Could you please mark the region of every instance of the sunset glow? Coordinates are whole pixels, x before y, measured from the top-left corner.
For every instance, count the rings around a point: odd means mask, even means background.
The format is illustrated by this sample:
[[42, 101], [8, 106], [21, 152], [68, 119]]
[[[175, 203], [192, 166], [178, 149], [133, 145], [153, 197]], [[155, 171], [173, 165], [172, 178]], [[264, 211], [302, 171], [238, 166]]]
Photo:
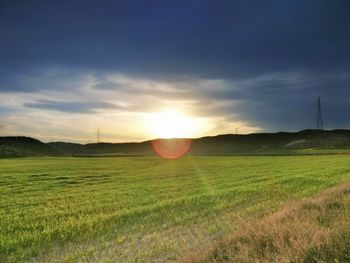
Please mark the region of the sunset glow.
[[188, 116], [179, 111], [172, 109], [168, 109], [163, 111], [152, 114], [147, 119], [146, 125], [149, 132], [152, 137], [157, 138], [182, 138], [195, 136], [201, 129], [203, 125], [198, 119]]

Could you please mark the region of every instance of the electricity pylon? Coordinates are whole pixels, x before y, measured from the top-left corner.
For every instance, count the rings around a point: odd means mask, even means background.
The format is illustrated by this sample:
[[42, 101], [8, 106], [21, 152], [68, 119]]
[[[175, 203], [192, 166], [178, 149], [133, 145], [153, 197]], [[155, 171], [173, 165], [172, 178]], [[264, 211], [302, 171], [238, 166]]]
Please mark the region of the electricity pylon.
[[319, 130], [323, 130], [324, 127], [323, 126], [322, 109], [321, 111], [321, 101], [320, 97], [318, 97], [317, 104], [317, 129]]

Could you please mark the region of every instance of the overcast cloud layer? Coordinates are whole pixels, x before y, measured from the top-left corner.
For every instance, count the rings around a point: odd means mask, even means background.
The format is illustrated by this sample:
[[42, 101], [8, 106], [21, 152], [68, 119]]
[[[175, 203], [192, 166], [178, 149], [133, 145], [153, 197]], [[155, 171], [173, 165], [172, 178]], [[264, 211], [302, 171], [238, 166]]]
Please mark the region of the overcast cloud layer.
[[28, 135], [44, 140], [64, 140], [84, 142], [94, 139], [97, 128], [101, 128], [105, 140], [114, 141], [146, 140], [152, 136], [143, 132], [145, 115], [169, 107], [179, 108], [194, 118], [206, 122], [206, 128], [194, 136], [212, 135], [220, 133], [234, 133], [237, 127], [241, 133], [258, 132], [291, 131], [316, 127], [316, 98], [321, 95], [326, 129], [350, 128], [350, 2], [346, 0], [318, 1], [287, 0], [263, 1], [189, 1], [29, 1], [3, 0], [0, 4], [0, 135]]

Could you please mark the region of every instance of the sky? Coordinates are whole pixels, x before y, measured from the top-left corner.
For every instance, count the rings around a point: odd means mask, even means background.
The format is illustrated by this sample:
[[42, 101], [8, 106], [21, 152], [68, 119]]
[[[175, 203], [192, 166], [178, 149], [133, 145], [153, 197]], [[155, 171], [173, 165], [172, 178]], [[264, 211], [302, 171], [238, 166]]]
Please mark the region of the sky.
[[[19, 135], [31, 136], [44, 141], [94, 142], [100, 128], [101, 140], [110, 142], [141, 141], [161, 136], [156, 130], [175, 127], [180, 136], [198, 137], [226, 133], [241, 133], [291, 131], [316, 128], [317, 96], [321, 97], [325, 129], [350, 128], [350, 0], [321, 0], [315, 1], [293, 0], [226, 0], [185, 0], [176, 0], [74, 1], [0, 0], [0, 136]], [[179, 126], [174, 116], [182, 121]], [[181, 131], [185, 124], [191, 127]]]

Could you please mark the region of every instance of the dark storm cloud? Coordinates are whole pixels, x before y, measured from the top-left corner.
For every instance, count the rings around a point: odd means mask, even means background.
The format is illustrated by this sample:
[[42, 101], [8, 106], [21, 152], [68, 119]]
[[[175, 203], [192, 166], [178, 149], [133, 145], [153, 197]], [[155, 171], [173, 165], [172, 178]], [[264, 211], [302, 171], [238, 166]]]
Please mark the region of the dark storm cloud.
[[88, 72], [83, 72], [81, 70], [63, 67], [54, 65], [42, 68], [37, 65], [17, 71], [10, 67], [8, 68], [4, 67], [4, 74], [0, 76], [0, 92], [23, 92], [30, 93], [44, 91], [66, 91], [75, 90], [85, 83], [87, 83], [92, 76], [89, 76]]
[[271, 1], [145, 1], [61, 1], [3, 1], [0, 16], [0, 31], [2, 36], [0, 57], [3, 64], [12, 64], [54, 63], [72, 66], [125, 71], [132, 73], [164, 76], [164, 74], [194, 74], [206, 77], [230, 77], [301, 68], [325, 70], [348, 67], [350, 19], [348, 15], [350, 3], [344, 0], [330, 1]]
[[[349, 127], [348, 115], [349, 111], [350, 81], [348, 75], [350, 68], [350, 2], [346, 0], [325, 0], [315, 1], [291, 0], [191, 1], [63, 1], [13, 1], [0, 2], [0, 67], [4, 74], [0, 74], [0, 92], [37, 92], [45, 90], [67, 90], [76, 88], [81, 79], [73, 81], [81, 72], [94, 72], [97, 81], [91, 88], [98, 90], [120, 91], [125, 93], [154, 94], [163, 99], [197, 99], [199, 105], [209, 105], [198, 108], [204, 115], [235, 116], [253, 123], [267, 130], [312, 128], [315, 116], [315, 99], [321, 95], [324, 105], [327, 127]], [[143, 89], [138, 87], [106, 81], [103, 76], [114, 72], [121, 72], [131, 77], [167, 82], [175, 86], [176, 90]], [[89, 106], [82, 104], [36, 102], [25, 106], [45, 109], [59, 109], [65, 111], [89, 111]], [[65, 73], [58, 76], [37, 74], [34, 68], [63, 67]], [[225, 89], [219, 89], [214, 85], [208, 88], [188, 80], [225, 80]], [[233, 102], [222, 105], [222, 101]]]
[[315, 128], [316, 124], [316, 101], [318, 96], [321, 95], [324, 119], [328, 129], [350, 126], [350, 109], [349, 82], [349, 77], [345, 75], [324, 76], [320, 75], [295, 73], [287, 74], [271, 74], [243, 80], [233, 80], [224, 84], [224, 88], [219, 91], [209, 90], [204, 93], [199, 90], [195, 93], [191, 94], [192, 98], [197, 98], [198, 100], [194, 106], [196, 113], [202, 116], [211, 116], [216, 117], [223, 116], [234, 119], [243, 120], [249, 120], [256, 125], [266, 131], [295, 130], [310, 128]]
[[110, 103], [104, 102], [72, 102], [56, 101], [40, 100], [40, 101], [29, 103], [25, 103], [24, 106], [30, 108], [46, 110], [50, 110], [66, 112], [77, 113], [92, 113], [96, 111], [96, 110], [107, 109], [114, 109], [119, 108], [115, 105]]

